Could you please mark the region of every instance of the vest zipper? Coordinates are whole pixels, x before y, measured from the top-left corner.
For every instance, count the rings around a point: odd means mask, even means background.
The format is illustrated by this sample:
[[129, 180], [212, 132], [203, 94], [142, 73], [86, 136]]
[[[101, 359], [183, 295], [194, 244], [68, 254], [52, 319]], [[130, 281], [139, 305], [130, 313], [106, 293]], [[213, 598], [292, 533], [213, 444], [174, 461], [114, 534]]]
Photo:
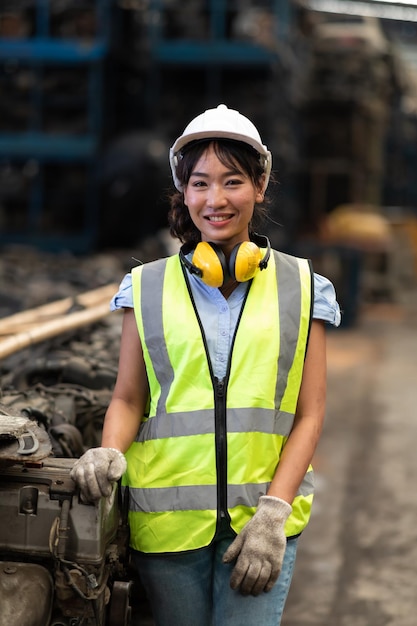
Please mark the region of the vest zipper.
[[226, 402], [226, 388], [225, 379], [219, 379], [214, 377], [215, 418], [215, 437], [216, 453], [217, 491], [218, 513], [219, 521], [230, 521], [230, 518], [227, 507], [227, 453]]
[[215, 446], [216, 450], [217, 505], [217, 516], [218, 527], [221, 522], [230, 524], [231, 519], [228, 510], [227, 503], [227, 406], [226, 395], [227, 387], [231, 365], [231, 358], [234, 344], [237, 332], [249, 292], [249, 287], [252, 281], [248, 281], [248, 287], [244, 297], [231, 344], [230, 351], [228, 358], [227, 373], [225, 378], [221, 379], [214, 376], [205, 334], [203, 326], [195, 302], [186, 269], [181, 265], [182, 270], [192, 305], [199, 325], [206, 354], [210, 375], [212, 381], [214, 393]]
[[[227, 485], [228, 485], [227, 474], [228, 470], [227, 465], [227, 389], [231, 366], [231, 362], [234, 344], [246, 301], [249, 291], [248, 287], [245, 295], [237, 321], [230, 348], [227, 366], [227, 372], [225, 378], [219, 379], [211, 374], [213, 382], [215, 405], [215, 432], [217, 472], [217, 490], [218, 512], [218, 524], [222, 522], [230, 525], [231, 519], [228, 510]], [[249, 281], [248, 286], [252, 283]]]

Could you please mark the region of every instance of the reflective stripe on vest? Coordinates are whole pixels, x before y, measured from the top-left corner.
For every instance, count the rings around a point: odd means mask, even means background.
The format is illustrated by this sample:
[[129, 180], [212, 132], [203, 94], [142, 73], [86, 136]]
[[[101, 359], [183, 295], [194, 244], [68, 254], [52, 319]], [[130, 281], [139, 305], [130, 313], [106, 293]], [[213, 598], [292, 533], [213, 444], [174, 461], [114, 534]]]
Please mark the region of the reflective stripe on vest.
[[[125, 480], [129, 486], [131, 541], [133, 548], [146, 552], [171, 552], [195, 549], [209, 544], [215, 533], [219, 515], [228, 517], [234, 531], [239, 532], [254, 513], [259, 497], [265, 493], [274, 474], [283, 447], [292, 427], [301, 380], [311, 315], [311, 271], [307, 261], [274, 252], [266, 270], [258, 273], [252, 281], [235, 334], [225, 388], [224, 405], [219, 393], [214, 393], [219, 387], [213, 377], [199, 320], [194, 310], [178, 255], [136, 268], [132, 273], [135, 311], [150, 385], [150, 414], [143, 419], [137, 438], [127, 453], [128, 469]], [[313, 494], [312, 471], [310, 467], [293, 503], [293, 513], [286, 523], [287, 536], [299, 534], [308, 522]]]

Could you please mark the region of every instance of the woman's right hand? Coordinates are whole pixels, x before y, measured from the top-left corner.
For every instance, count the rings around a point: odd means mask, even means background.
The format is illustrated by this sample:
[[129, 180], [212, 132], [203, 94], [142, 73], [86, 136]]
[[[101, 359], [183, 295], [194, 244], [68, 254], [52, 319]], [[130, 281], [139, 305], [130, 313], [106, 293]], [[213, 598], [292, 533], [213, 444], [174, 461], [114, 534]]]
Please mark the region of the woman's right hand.
[[90, 502], [97, 502], [101, 497], [110, 497], [113, 487], [113, 483], [119, 480], [126, 470], [127, 466], [126, 460], [124, 455], [121, 451], [114, 448], [97, 447], [89, 449], [84, 455], [77, 460], [71, 470], [70, 475], [72, 479], [79, 487], [84, 500]]

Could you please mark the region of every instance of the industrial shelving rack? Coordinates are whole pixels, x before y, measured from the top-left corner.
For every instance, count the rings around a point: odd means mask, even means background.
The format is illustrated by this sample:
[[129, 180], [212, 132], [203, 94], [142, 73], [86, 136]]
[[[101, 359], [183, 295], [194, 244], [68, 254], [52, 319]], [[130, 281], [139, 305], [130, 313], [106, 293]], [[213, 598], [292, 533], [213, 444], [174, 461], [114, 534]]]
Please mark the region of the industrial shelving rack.
[[[285, 64], [289, 43], [293, 6], [291, 0], [262, 0], [256, 3], [243, 3], [238, 0], [202, 0], [188, 3], [176, 2], [167, 3], [162, 0], [149, 0], [148, 33], [152, 73], [149, 80], [147, 91], [151, 114], [158, 115], [158, 99], [163, 93], [164, 78], [176, 80], [177, 102], [181, 100], [181, 106], [176, 106], [175, 110], [183, 111], [184, 121], [194, 114], [198, 103], [201, 108], [215, 105], [225, 94], [237, 109], [248, 105], [248, 98], [242, 100], [234, 90], [235, 82], [229, 78], [236, 72], [242, 72], [240, 81], [249, 90], [257, 73]], [[255, 35], [255, 23], [248, 27], [246, 35], [243, 28], [240, 33], [233, 32], [233, 25], [238, 15], [251, 15], [252, 10], [255, 22], [262, 13], [265, 21], [259, 25], [259, 32]], [[264, 94], [262, 105], [265, 127], [269, 108], [274, 111], [274, 98], [269, 94]], [[194, 84], [186, 84], [189, 75]], [[252, 111], [246, 111], [254, 117], [258, 121]], [[162, 117], [169, 111], [167, 107]], [[198, 82], [194, 82], [196, 75]]]
[[[0, 85], [2, 114], [0, 118], [0, 179], [3, 190], [0, 194], [0, 244], [17, 243], [34, 245], [55, 251], [65, 249], [77, 252], [89, 250], [96, 236], [97, 222], [97, 194], [95, 190], [95, 162], [102, 136], [103, 86], [104, 64], [109, 51], [111, 0], [75, 0], [65, 3], [54, 0], [14, 0], [8, 9], [6, 1], [0, 13]], [[69, 172], [78, 185], [74, 196], [65, 193], [65, 178]]]
[[[206, 20], [206, 29], [205, 38], [199, 37], [195, 31], [193, 36], [178, 38], [164, 34], [164, 13], [170, 5], [161, 0], [150, 0], [149, 4], [152, 14], [150, 20], [151, 44], [156, 60], [162, 63], [190, 65], [206, 63], [211, 64], [263, 64], [269, 62], [272, 54], [262, 42], [257, 43], [233, 39], [227, 34], [227, 26], [228, 15], [235, 10], [240, 10], [246, 6], [237, 0], [209, 0], [199, 3], [190, 3], [188, 10], [193, 10], [201, 5], [205, 6]], [[268, 10], [273, 18], [274, 35], [278, 41], [284, 41], [288, 38], [291, 15], [291, 3], [287, 0], [266, 0], [258, 3], [257, 8]], [[194, 24], [190, 22], [190, 35], [193, 31]], [[183, 5], [180, 7], [183, 11], [188, 8]]]

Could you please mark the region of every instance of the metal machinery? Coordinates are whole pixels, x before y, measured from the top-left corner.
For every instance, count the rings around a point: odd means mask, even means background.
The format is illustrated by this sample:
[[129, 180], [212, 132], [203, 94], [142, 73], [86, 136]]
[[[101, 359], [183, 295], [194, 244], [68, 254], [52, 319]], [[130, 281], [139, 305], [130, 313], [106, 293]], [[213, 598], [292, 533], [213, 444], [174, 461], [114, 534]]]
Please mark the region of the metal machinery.
[[64, 248], [82, 251], [89, 249], [95, 238], [97, 223], [97, 194], [95, 188], [95, 163], [102, 135], [103, 87], [103, 66], [108, 54], [110, 0], [85, 0], [54, 2], [47, 0], [5, 0], [0, 7], [0, 216], [1, 224], [0, 243], [26, 243], [55, 250]]
[[87, 449], [100, 444], [104, 414], [109, 403], [117, 372], [117, 351], [114, 347], [119, 335], [119, 323], [114, 317], [108, 316], [105, 322], [67, 333], [53, 342], [46, 342], [28, 353], [24, 350], [1, 359], [0, 376], [1, 399], [0, 414], [0, 626], [129, 626], [131, 613], [130, 598], [138, 599], [138, 592], [130, 593], [135, 582], [133, 571], [129, 561], [127, 511], [120, 492], [116, 489], [111, 500], [101, 500], [97, 506], [84, 503], [69, 474], [75, 460]]
[[51, 445], [47, 432], [31, 419], [13, 414], [3, 407], [0, 411], [0, 589], [1, 604], [0, 624], [6, 626], [105, 626], [127, 626], [130, 622], [130, 583], [126, 578], [128, 539], [127, 523], [121, 519], [117, 496], [110, 503], [104, 499], [96, 506], [82, 503], [79, 493], [69, 475], [74, 459], [50, 457]]

